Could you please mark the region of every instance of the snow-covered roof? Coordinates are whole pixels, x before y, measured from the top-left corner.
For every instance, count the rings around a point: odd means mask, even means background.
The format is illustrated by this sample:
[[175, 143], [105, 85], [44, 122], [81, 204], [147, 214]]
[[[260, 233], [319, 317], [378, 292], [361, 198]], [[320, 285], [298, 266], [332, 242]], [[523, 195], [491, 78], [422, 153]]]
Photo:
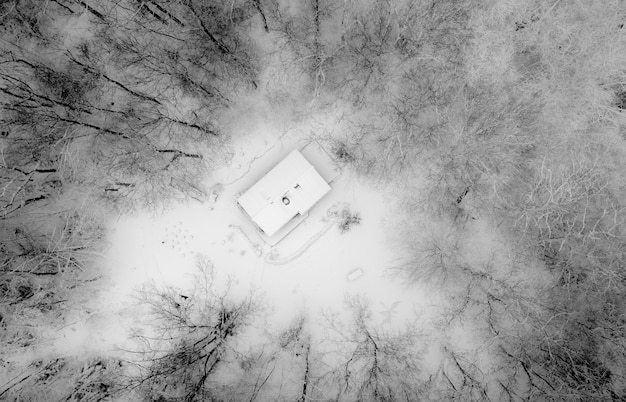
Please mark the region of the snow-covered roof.
[[237, 202], [263, 232], [268, 236], [273, 235], [295, 217], [303, 215], [330, 191], [330, 186], [302, 154], [298, 150], [294, 150], [262, 178], [239, 197]]

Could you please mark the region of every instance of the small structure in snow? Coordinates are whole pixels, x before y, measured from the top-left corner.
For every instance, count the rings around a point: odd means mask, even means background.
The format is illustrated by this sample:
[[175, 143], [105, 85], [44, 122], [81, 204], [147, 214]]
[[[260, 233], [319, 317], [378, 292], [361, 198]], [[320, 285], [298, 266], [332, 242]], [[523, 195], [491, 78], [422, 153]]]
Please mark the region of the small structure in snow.
[[237, 200], [238, 205], [245, 212], [268, 239], [270, 243], [276, 243], [303, 220], [309, 210], [329, 192], [331, 188], [327, 182], [299, 150], [294, 150], [255, 184], [242, 194]]
[[220, 194], [223, 190], [223, 185], [220, 183], [216, 183], [211, 189], [208, 198], [209, 203], [211, 204], [215, 204], [219, 198]]
[[363, 275], [363, 271], [361, 268], [358, 268], [348, 273], [349, 274], [345, 277], [349, 280], [347, 281], [354, 281], [359, 278]]

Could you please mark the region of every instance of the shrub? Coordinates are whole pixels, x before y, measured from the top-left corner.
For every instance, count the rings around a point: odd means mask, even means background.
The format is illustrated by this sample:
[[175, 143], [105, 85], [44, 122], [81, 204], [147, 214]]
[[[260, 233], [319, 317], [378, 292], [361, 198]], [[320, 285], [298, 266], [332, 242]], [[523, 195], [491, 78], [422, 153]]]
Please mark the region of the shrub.
[[341, 212], [340, 216], [340, 220], [338, 225], [339, 229], [342, 234], [350, 231], [353, 225], [359, 225], [361, 222], [361, 215], [357, 212], [351, 212], [346, 206]]
[[348, 145], [343, 142], [339, 142], [333, 147], [332, 152], [337, 161], [347, 164], [351, 163], [355, 160], [354, 156], [348, 148]]

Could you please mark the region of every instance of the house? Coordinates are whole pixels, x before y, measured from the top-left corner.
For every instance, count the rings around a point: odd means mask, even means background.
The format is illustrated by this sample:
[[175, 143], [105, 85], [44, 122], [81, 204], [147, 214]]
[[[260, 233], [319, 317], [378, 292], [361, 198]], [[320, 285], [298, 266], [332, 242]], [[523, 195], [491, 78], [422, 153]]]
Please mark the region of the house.
[[251, 219], [270, 242], [274, 244], [283, 237], [305, 218], [309, 210], [327, 194], [332, 189], [327, 181], [299, 150], [293, 150], [288, 155], [257, 182], [237, 198], [238, 205]]

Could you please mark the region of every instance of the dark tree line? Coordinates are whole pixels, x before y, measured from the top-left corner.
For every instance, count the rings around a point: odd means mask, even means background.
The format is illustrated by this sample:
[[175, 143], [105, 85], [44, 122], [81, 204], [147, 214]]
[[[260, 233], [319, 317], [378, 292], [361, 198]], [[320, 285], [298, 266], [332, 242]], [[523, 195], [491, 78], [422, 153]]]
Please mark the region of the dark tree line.
[[[251, 5], [246, 3], [231, 7], [203, 2], [136, 1], [95, 3], [78, 1], [47, 2], [45, 8], [30, 0], [4, 1], [1, 7], [3, 40], [0, 46], [0, 153], [0, 219], [5, 223], [7, 244], [18, 239], [8, 232], [20, 229], [34, 237], [47, 234], [36, 232], [21, 220], [30, 211], [50, 208], [59, 203], [71, 209], [88, 199], [124, 210], [138, 206], [157, 208], [169, 200], [190, 197], [201, 199], [205, 193], [199, 182], [200, 173], [223, 162], [222, 147], [226, 140], [220, 130], [219, 115], [231, 102], [229, 98], [256, 85], [252, 51], [243, 39], [240, 29], [256, 13]], [[92, 18], [91, 32], [67, 47], [56, 18], [76, 16], [85, 10]], [[21, 256], [9, 245], [3, 249], [7, 262]]]
[[[227, 97], [239, 90], [256, 86], [250, 50], [239, 37], [238, 27], [251, 17], [251, 7], [227, 9], [204, 2], [154, 2], [102, 3], [100, 11], [89, 5], [99, 21], [95, 32], [73, 48], [62, 50], [64, 44], [52, 41], [47, 46], [60, 52], [54, 56], [30, 48], [15, 35], [12, 41], [4, 42], [2, 60], [3, 136], [7, 145], [3, 167], [12, 177], [9, 194], [4, 204], [5, 214], [46, 198], [46, 194], [30, 194], [22, 184], [29, 181], [30, 173], [58, 173], [57, 187], [67, 181], [87, 183], [108, 198], [133, 195], [143, 204], [152, 204], [160, 197], [203, 196], [193, 177], [207, 164], [204, 153], [220, 147], [221, 136], [217, 114], [231, 102]], [[5, 23], [25, 31], [24, 21], [38, 20], [40, 36], [50, 39], [54, 34], [51, 17], [22, 1], [17, 1], [12, 8], [6, 3]], [[75, 2], [58, 2], [66, 12], [78, 13]], [[35, 36], [30, 27], [23, 35]]]
[[[32, 347], [39, 342], [37, 328], [41, 325], [60, 326], [65, 311], [73, 304], [74, 292], [98, 278], [89, 268], [103, 246], [102, 212], [122, 212], [144, 207], [158, 209], [170, 201], [191, 198], [202, 200], [206, 193], [201, 184], [203, 173], [227, 161], [227, 139], [221, 129], [220, 116], [241, 93], [253, 90], [257, 84], [255, 55], [244, 31], [252, 18], [257, 18], [262, 9], [253, 3], [224, 4], [199, 1], [102, 1], [63, 0], [51, 1], [12, 0], [0, 3], [0, 226], [0, 320], [3, 330], [1, 349]], [[3, 395], [20, 395], [28, 384], [37, 390], [44, 383], [25, 380], [0, 391]], [[224, 310], [215, 326], [228, 338], [235, 316]], [[76, 390], [67, 400], [90, 396], [98, 389], [76, 382]], [[208, 337], [196, 345], [207, 352], [214, 342]], [[208, 367], [217, 352], [201, 358]], [[78, 19], [86, 25], [73, 33]], [[168, 370], [155, 368], [157, 377]]]

